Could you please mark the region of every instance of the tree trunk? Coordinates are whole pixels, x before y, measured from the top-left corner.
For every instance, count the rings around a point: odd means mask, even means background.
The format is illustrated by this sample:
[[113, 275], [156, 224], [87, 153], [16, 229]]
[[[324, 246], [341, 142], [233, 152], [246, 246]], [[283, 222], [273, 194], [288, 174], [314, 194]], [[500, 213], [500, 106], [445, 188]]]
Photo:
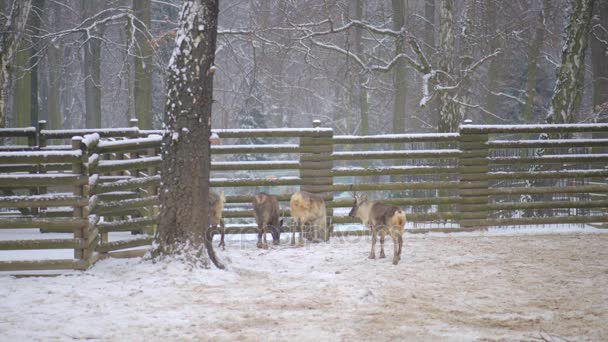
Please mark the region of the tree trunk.
[[[491, 93], [497, 90], [500, 71], [500, 64], [505, 62], [500, 61], [499, 58], [494, 58], [489, 61], [487, 80], [488, 79], [487, 87], [489, 91], [485, 98], [485, 108], [490, 112], [496, 114], [497, 110], [497, 96]], [[489, 47], [490, 51], [495, 51], [499, 46], [499, 40], [496, 28], [497, 16], [497, 0], [486, 0], [486, 17], [488, 30], [488, 34], [490, 37]], [[488, 124], [495, 123], [495, 118], [492, 116], [488, 116]]]
[[44, 4], [45, 0], [33, 0], [32, 4], [34, 13], [30, 17], [30, 24], [29, 24], [32, 36], [32, 44], [30, 48], [30, 57], [29, 61], [30, 65], [31, 80], [30, 97], [30, 104], [31, 108], [30, 115], [30, 125], [36, 126], [39, 119], [39, 88], [38, 65], [39, 61], [38, 50], [39, 39], [37, 37], [39, 33], [42, 22], [40, 21], [43, 14]]
[[539, 20], [533, 38], [528, 47], [528, 61], [526, 87], [526, 99], [523, 111], [522, 117], [525, 124], [530, 124], [534, 122], [534, 103], [536, 95], [536, 87], [537, 79], [538, 63], [544, 39], [544, 34], [545, 30], [543, 26], [544, 20], [544, 9], [539, 12]]
[[3, 28], [3, 33], [0, 37], [0, 127], [5, 127], [6, 122], [5, 97], [7, 93], [7, 89], [6, 85], [10, 79], [11, 71], [11, 66], [17, 50], [18, 45], [25, 28], [31, 7], [31, 0], [27, 0], [19, 1], [15, 0], [12, 5], [10, 13]]
[[[595, 34], [590, 36], [591, 38], [591, 56], [593, 72], [593, 104], [594, 108], [608, 102], [608, 45], [604, 42], [608, 41], [608, 1], [600, 1], [596, 6], [594, 17], [598, 18], [598, 24], [606, 30], [606, 31], [599, 29], [594, 31]], [[602, 42], [598, 39], [605, 40]]]
[[[407, 76], [405, 63], [400, 62], [395, 66], [394, 83], [394, 88], [393, 125], [393, 133], [397, 134], [406, 132], [405, 131], [406, 99], [407, 95]], [[396, 32], [400, 30], [405, 26], [405, 17], [406, 5], [405, 0], [392, 0], [393, 28]], [[405, 52], [405, 45], [403, 39], [398, 39], [396, 43], [396, 49], [395, 54], [397, 55]]]
[[[455, 40], [453, 28], [453, 0], [441, 0], [440, 17], [440, 32], [439, 47], [441, 54], [439, 65], [441, 70], [448, 75], [453, 75], [453, 57]], [[453, 94], [449, 91], [442, 91], [439, 95], [439, 112], [438, 131], [443, 133], [446, 132], [456, 132], [460, 123], [459, 113], [457, 104], [452, 100]], [[449, 79], [443, 75], [439, 75], [439, 79], [443, 85], [449, 85]]]
[[[136, 116], [139, 121], [139, 127], [145, 129], [153, 129], [152, 99], [152, 74], [153, 70], [152, 55], [152, 49], [148, 38], [142, 32], [137, 31], [134, 38], [138, 47], [135, 59], [134, 99]], [[133, 0], [133, 10], [136, 16], [145, 27], [140, 27], [141, 30], [149, 30], [151, 23], [151, 0]], [[137, 26], [140, 26], [138, 22]]]
[[[91, 35], [85, 35], [83, 47], [84, 51], [83, 55], [85, 99], [85, 124], [87, 128], [97, 128], [101, 127], [101, 41], [102, 30], [99, 26], [91, 30]], [[83, 22], [87, 18], [95, 14], [96, 7], [92, 2], [85, 0], [81, 0], [82, 18]]]
[[559, 69], [554, 94], [551, 103], [551, 107], [546, 122], [558, 124], [575, 122], [576, 118], [575, 116], [580, 104], [582, 93], [578, 90], [583, 87], [584, 65], [585, 55], [591, 24], [592, 13], [594, 0], [576, 0], [567, 30], [567, 39], [562, 54], [562, 58], [561, 65]]
[[435, 0], [425, 0], [424, 3], [425, 12], [424, 19], [425, 17], [424, 34], [424, 39], [425, 43], [428, 47], [427, 51], [432, 50], [435, 45], [435, 36], [434, 32], [435, 28], [434, 26], [435, 18]]
[[173, 52], [168, 71], [167, 122], [168, 133], [164, 135], [162, 146], [162, 163], [161, 167], [162, 181], [160, 198], [162, 203], [158, 233], [159, 254], [177, 254], [184, 252], [192, 263], [207, 265], [207, 260], [204, 255], [205, 250], [213, 263], [220, 268], [224, 267], [216, 258], [208, 228], [210, 159], [210, 143], [213, 82], [218, 13], [218, 0], [187, 0], [181, 10], [179, 27], [176, 37], [177, 45]]
[[[358, 103], [360, 114], [361, 123], [360, 130], [361, 135], [369, 135], [369, 103], [367, 90], [365, 87], [366, 80], [363, 74], [359, 73], [357, 85], [358, 87], [357, 91]], [[354, 31], [355, 32], [354, 41], [354, 46], [357, 56], [363, 56], [362, 33], [362, 28], [356, 27]], [[359, 20], [363, 20], [363, 8], [364, 4], [363, 0], [353, 0], [353, 2], [355, 13], [355, 19]]]

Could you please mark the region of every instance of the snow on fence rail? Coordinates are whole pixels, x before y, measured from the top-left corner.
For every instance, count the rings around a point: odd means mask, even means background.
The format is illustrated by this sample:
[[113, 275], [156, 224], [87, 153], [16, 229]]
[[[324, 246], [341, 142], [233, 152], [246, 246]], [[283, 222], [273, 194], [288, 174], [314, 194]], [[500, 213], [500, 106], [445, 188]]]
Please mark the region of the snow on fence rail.
[[[351, 218], [339, 214], [352, 205], [352, 191], [366, 192], [408, 209], [408, 222], [430, 222], [428, 229], [415, 228], [412, 232], [456, 231], [441, 225], [447, 222], [461, 231], [501, 225], [608, 222], [607, 206], [608, 178], [607, 125], [578, 125], [488, 126], [462, 125], [459, 133], [435, 134], [398, 134], [367, 136], [335, 136], [330, 128], [214, 130], [222, 140], [222, 145], [212, 145], [211, 186], [227, 191], [227, 203], [224, 216], [228, 223], [227, 233], [254, 232], [251, 202], [258, 191], [275, 193], [285, 208], [292, 192], [299, 188], [320, 194], [327, 200], [329, 226], [356, 222]], [[157, 222], [161, 131], [144, 131], [136, 128], [89, 130], [47, 130], [42, 122], [37, 129], [0, 129], [0, 138], [26, 137], [29, 146], [0, 148], [0, 230], [37, 228], [42, 231], [67, 233], [67, 238], [1, 241], [0, 250], [29, 249], [73, 249], [74, 259], [39, 260], [0, 262], [0, 270], [83, 269], [102, 257], [128, 257], [142, 255], [149, 244]], [[72, 139], [72, 145], [46, 145], [54, 139], [71, 139], [74, 134], [85, 137]], [[348, 235], [362, 232], [340, 230], [332, 235]], [[548, 139], [533, 139], [538, 134], [547, 134]], [[289, 210], [282, 210], [283, 216], [289, 216]], [[128, 232], [144, 233], [132, 237]]]

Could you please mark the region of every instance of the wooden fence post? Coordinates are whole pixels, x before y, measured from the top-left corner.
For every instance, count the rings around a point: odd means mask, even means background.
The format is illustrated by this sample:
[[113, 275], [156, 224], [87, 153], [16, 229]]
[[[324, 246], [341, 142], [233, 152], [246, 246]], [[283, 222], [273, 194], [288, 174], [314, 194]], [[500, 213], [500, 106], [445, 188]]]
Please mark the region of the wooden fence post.
[[[333, 178], [332, 174], [333, 162], [332, 158], [333, 148], [333, 130], [324, 130], [316, 131], [313, 137], [300, 137], [300, 147], [303, 151], [300, 155], [300, 177], [302, 181], [301, 190], [324, 196], [327, 210], [327, 231], [324, 232], [320, 231], [320, 237], [327, 242], [333, 231], [333, 224], [332, 220], [333, 214], [333, 208], [329, 205], [333, 200]], [[320, 120], [313, 120], [313, 128], [320, 128], [321, 124]]]
[[[48, 145], [45, 137], [41, 134], [42, 130], [46, 130], [47, 123], [45, 120], [41, 120], [38, 122], [37, 133], [36, 131], [37, 137], [38, 147], [40, 150]], [[47, 187], [39, 187], [38, 189], [38, 193], [41, 194], [46, 194], [47, 192]], [[38, 166], [38, 173], [41, 174], [47, 173], [46, 172], [43, 167]], [[40, 208], [43, 212], [46, 208]]]
[[[79, 248], [74, 249], [74, 259], [79, 259], [83, 261], [88, 265], [91, 260], [93, 255], [93, 251], [90, 247], [91, 237], [91, 233], [96, 227], [90, 227], [89, 216], [89, 209], [88, 205], [80, 205], [78, 206], [74, 206], [74, 217], [81, 218], [87, 221], [87, 224], [82, 227], [74, 229], [74, 238], [81, 241]], [[82, 151], [82, 157], [77, 161], [72, 164], [72, 173], [76, 175], [80, 175], [88, 178], [89, 174], [87, 165], [89, 156], [87, 146], [83, 141], [83, 137], [74, 137], [72, 140], [72, 150], [78, 151]], [[89, 188], [88, 184], [80, 185], [75, 185], [73, 191], [75, 196], [78, 196], [89, 199]]]
[[489, 183], [487, 178], [489, 150], [488, 143], [489, 138], [487, 133], [470, 132], [466, 129], [467, 125], [471, 124], [471, 120], [467, 120], [460, 127], [460, 149], [462, 153], [458, 161], [461, 176], [460, 183], [460, 195], [461, 201], [460, 226], [463, 228], [477, 228], [484, 229], [488, 226], [479, 224], [479, 220], [486, 221], [489, 213], [487, 206], [489, 203], [489, 198], [487, 194]]

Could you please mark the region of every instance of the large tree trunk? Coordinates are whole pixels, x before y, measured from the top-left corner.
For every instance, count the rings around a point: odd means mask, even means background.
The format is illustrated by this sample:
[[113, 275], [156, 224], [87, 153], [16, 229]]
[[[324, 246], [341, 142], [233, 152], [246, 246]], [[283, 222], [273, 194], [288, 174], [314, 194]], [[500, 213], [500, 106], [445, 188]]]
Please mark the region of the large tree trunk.
[[[85, 124], [87, 128], [97, 128], [101, 127], [101, 43], [102, 27], [96, 27], [91, 31], [91, 35], [85, 35], [83, 48], [84, 50], [83, 56], [85, 99]], [[82, 21], [95, 14], [96, 6], [91, 2], [87, 0], [81, 0]]]
[[[500, 71], [500, 64], [505, 63], [498, 58], [494, 58], [489, 61], [487, 81], [487, 87], [489, 91], [485, 98], [485, 104], [486, 110], [492, 113], [497, 113], [497, 96], [492, 93], [497, 90]], [[488, 29], [488, 34], [490, 37], [489, 47], [490, 51], [495, 51], [499, 46], [499, 35], [496, 28], [497, 16], [497, 0], [486, 0], [486, 26]], [[488, 116], [488, 124], [495, 123], [495, 118], [492, 116]]]
[[206, 264], [205, 249], [210, 259], [219, 269], [224, 267], [216, 258], [209, 234], [208, 203], [210, 167], [210, 143], [214, 63], [216, 43], [218, 12], [218, 0], [189, 0], [184, 3], [180, 16], [180, 23], [176, 38], [177, 46], [175, 47], [168, 71], [167, 127], [168, 131], [163, 138], [161, 171], [162, 181], [160, 198], [162, 203], [158, 234], [159, 252], [163, 254], [174, 254], [183, 252], [187, 255], [194, 258], [193, 262]]
[[[397, 134], [405, 132], [406, 96], [407, 98], [407, 84], [406, 63], [400, 62], [395, 66], [394, 83], [394, 89], [393, 122], [393, 133]], [[392, 0], [393, 29], [396, 31], [400, 31], [405, 25], [405, 17], [406, 5], [405, 0]], [[398, 39], [396, 43], [396, 49], [395, 54], [397, 55], [405, 52], [405, 43], [402, 39]]]
[[[544, 35], [545, 31], [544, 24], [544, 13], [547, 6], [545, 6], [539, 13], [539, 20], [533, 38], [528, 47], [528, 61], [526, 87], [526, 99], [523, 111], [522, 117], [525, 124], [530, 124], [534, 122], [534, 105], [536, 94], [538, 64], [544, 40]], [[548, 1], [544, 1], [545, 5]]]
[[[454, 8], [453, 0], [441, 0], [440, 17], [440, 32], [439, 47], [441, 54], [439, 65], [442, 71], [449, 75], [453, 75], [453, 57], [455, 42], [453, 27], [453, 12]], [[458, 106], [451, 98], [455, 95], [448, 91], [441, 91], [439, 95], [439, 111], [438, 132], [456, 132], [461, 120], [459, 116]], [[449, 85], [449, 79], [443, 75], [440, 75], [439, 78], [444, 85]]]
[[567, 30], [567, 39], [563, 51], [561, 65], [559, 69], [554, 94], [551, 103], [551, 107], [546, 119], [548, 123], [553, 123], [557, 124], [574, 122], [576, 118], [576, 112], [580, 105], [582, 93], [579, 91], [583, 86], [585, 54], [590, 30], [594, 0], [576, 0]]
[[5, 127], [6, 122], [5, 99], [7, 88], [6, 86], [10, 78], [11, 70], [11, 65], [17, 51], [17, 47], [25, 28], [31, 7], [31, 0], [14, 0], [8, 17], [3, 28], [3, 34], [0, 35], [0, 127]]
[[[608, 1], [600, 1], [596, 6], [594, 17], [598, 20], [597, 24], [599, 24], [598, 28], [591, 37], [591, 56], [593, 72], [593, 106], [596, 107], [608, 102], [608, 46], [605, 42], [608, 41]], [[604, 42], [600, 42], [601, 38]], [[604, 30], [600, 29], [601, 26]]]
[[[369, 106], [368, 93], [365, 85], [366, 81], [365, 77], [362, 73], [358, 73], [357, 88], [358, 107], [359, 107], [361, 123], [360, 128], [360, 135], [369, 135]], [[354, 46], [357, 56], [363, 56], [362, 33], [362, 28], [356, 27], [354, 31]], [[363, 12], [364, 0], [352, 0], [352, 4], [354, 7], [355, 19], [359, 20], [363, 20]]]
[[[139, 121], [139, 128], [152, 129], [153, 125], [152, 100], [152, 74], [153, 70], [152, 55], [152, 51], [148, 37], [140, 31], [137, 31], [134, 38], [136, 40], [138, 48], [135, 60], [134, 98], [136, 116]], [[145, 27], [140, 27], [139, 22], [137, 25], [142, 30], [149, 30], [151, 22], [151, 0], [133, 0], [133, 10], [136, 16]]]

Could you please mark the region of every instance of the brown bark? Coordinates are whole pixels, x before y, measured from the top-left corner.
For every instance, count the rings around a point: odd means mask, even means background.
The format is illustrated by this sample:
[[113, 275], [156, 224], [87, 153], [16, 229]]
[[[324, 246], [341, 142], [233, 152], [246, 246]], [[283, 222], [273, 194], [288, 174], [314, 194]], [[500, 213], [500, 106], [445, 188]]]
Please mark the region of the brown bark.
[[218, 0], [189, 0], [184, 3], [180, 17], [180, 23], [176, 39], [178, 45], [174, 50], [168, 71], [167, 132], [163, 138], [162, 151], [163, 162], [161, 167], [162, 181], [160, 198], [162, 205], [158, 230], [159, 254], [177, 254], [183, 252], [193, 258], [192, 263], [206, 265], [205, 251], [212, 262], [219, 268], [225, 267], [217, 260], [209, 234], [209, 206], [210, 144], [213, 81], [218, 12]]

